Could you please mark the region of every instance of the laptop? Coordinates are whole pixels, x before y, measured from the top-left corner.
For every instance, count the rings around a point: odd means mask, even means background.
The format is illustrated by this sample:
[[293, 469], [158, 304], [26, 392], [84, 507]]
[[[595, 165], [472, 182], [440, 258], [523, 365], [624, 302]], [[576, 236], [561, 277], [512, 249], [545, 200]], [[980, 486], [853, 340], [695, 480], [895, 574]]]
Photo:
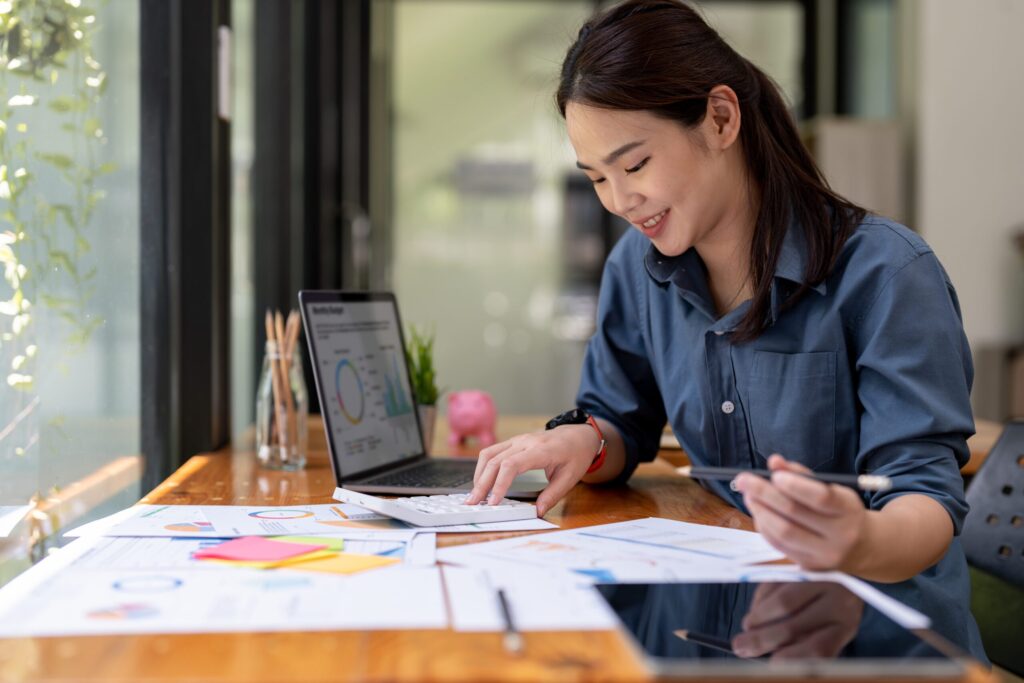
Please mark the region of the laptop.
[[[358, 492], [404, 495], [430, 495], [466, 492], [472, 489], [476, 459], [429, 457], [424, 446], [406, 358], [404, 340], [395, 296], [391, 293], [304, 290], [299, 293], [300, 308], [313, 369], [333, 472], [338, 486]], [[512, 498], [535, 498], [548, 482], [543, 470], [532, 470], [516, 478], [506, 496]]]

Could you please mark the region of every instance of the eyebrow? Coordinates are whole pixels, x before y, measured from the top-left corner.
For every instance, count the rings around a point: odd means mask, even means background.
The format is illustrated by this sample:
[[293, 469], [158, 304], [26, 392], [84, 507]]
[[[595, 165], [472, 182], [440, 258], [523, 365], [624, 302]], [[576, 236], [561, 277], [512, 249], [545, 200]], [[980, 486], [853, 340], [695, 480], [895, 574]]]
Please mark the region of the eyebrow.
[[[613, 163], [624, 154], [644, 144], [647, 140], [640, 140], [624, 144], [609, 154], [603, 161], [604, 165], [609, 165]], [[576, 165], [579, 169], [586, 170], [594, 170], [593, 168], [578, 161], [577, 160]]]

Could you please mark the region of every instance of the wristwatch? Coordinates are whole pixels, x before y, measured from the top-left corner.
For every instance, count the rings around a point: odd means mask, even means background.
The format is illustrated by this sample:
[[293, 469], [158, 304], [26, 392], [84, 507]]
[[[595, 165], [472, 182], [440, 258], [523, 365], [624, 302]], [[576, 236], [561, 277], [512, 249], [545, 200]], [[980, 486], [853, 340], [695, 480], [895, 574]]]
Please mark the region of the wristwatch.
[[553, 418], [546, 423], [546, 429], [550, 430], [562, 425], [573, 424], [590, 424], [597, 434], [600, 440], [600, 444], [592, 462], [586, 473], [588, 474], [597, 470], [603, 465], [606, 455], [606, 441], [600, 428], [593, 417], [580, 408], [575, 408], [558, 415]]

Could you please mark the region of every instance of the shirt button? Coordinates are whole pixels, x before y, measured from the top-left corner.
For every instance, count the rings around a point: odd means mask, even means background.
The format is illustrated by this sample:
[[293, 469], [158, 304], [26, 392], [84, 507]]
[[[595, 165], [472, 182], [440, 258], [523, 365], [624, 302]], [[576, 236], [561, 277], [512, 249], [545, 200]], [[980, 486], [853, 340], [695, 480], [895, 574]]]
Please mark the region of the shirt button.
[[721, 404], [721, 408], [722, 412], [728, 415], [733, 413], [735, 409], [735, 405], [730, 401], [726, 401]]

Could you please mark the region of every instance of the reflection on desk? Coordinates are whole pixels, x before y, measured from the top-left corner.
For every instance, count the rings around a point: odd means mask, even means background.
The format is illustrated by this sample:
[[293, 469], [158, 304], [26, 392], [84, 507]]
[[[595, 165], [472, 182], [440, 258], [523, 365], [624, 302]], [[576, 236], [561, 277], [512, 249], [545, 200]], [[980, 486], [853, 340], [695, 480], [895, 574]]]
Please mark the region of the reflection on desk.
[[959, 650], [932, 633], [903, 628], [840, 584], [829, 582], [753, 583], [643, 584], [597, 586], [658, 671], [683, 675], [743, 675], [758, 671], [804, 675], [810, 674], [952, 676], [962, 674]]

